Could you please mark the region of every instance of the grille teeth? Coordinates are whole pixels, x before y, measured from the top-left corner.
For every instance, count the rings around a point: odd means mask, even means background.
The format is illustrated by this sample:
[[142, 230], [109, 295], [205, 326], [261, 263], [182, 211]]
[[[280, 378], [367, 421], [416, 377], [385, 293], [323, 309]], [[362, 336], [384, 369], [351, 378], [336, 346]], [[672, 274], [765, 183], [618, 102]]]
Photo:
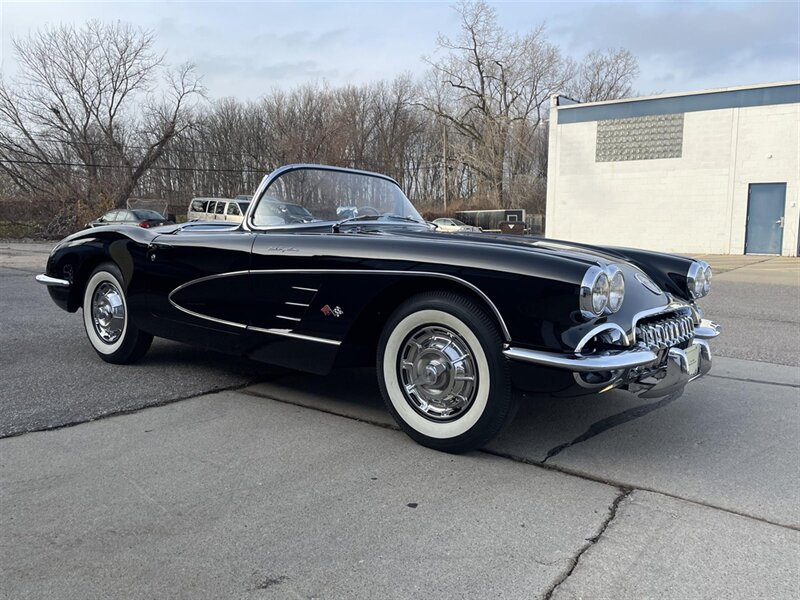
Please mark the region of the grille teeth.
[[688, 315], [671, 315], [671, 316], [637, 326], [637, 337], [653, 350], [661, 350], [679, 345], [690, 340], [694, 337], [694, 323], [692, 317]]

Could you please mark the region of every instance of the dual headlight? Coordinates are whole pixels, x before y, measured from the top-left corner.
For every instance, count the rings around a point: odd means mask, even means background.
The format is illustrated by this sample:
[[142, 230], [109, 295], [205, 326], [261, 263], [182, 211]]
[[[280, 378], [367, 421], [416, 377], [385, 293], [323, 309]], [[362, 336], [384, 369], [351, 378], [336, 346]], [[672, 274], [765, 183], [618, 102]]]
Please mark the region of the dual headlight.
[[588, 319], [605, 314], [616, 313], [621, 307], [624, 299], [625, 289], [624, 277], [619, 268], [614, 265], [608, 265], [604, 267], [593, 266], [588, 269], [581, 284], [580, 295], [580, 309], [583, 316]]
[[687, 273], [687, 285], [688, 291], [692, 298], [696, 300], [707, 295], [710, 290], [712, 275], [712, 271], [709, 265], [702, 261], [697, 261], [692, 263]]

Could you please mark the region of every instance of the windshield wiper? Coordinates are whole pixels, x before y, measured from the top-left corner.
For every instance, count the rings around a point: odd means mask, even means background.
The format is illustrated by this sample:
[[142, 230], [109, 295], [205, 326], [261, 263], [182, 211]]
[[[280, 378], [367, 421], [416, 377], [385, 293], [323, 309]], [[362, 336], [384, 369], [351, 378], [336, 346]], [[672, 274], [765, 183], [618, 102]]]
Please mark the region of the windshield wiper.
[[339, 232], [341, 226], [351, 222], [364, 221], [368, 220], [377, 222], [383, 219], [393, 219], [420, 224], [424, 224], [425, 223], [412, 217], [390, 213], [385, 213], [380, 215], [361, 215], [347, 218], [337, 222], [332, 227], [333, 232]]
[[416, 223], [424, 224], [424, 222], [409, 216], [401, 215], [390, 213], [386, 213], [380, 216], [383, 217], [395, 219]]
[[379, 218], [379, 216], [373, 215], [360, 215], [346, 218], [337, 222], [333, 224], [332, 229], [335, 232], [339, 232], [340, 226], [348, 223], [353, 222], [370, 219], [375, 220]]

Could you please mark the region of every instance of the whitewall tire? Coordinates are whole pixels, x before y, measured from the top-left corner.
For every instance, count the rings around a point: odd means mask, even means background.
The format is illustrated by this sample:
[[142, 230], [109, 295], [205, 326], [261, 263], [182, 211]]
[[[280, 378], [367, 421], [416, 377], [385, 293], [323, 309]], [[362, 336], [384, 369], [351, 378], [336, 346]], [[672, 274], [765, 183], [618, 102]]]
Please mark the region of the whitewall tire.
[[496, 436], [514, 412], [508, 365], [501, 352], [503, 341], [495, 323], [484, 310], [469, 298], [447, 292], [436, 292], [416, 296], [400, 306], [388, 320], [379, 341], [377, 362], [379, 382], [387, 407], [403, 430], [422, 445], [449, 452], [464, 452], [481, 447]]
[[91, 273], [85, 287], [82, 306], [84, 324], [88, 339], [96, 352], [104, 361], [117, 364], [125, 364], [134, 362], [142, 357], [148, 350], [152, 341], [152, 336], [141, 331], [131, 324], [123, 276], [117, 266], [112, 263], [103, 263]]

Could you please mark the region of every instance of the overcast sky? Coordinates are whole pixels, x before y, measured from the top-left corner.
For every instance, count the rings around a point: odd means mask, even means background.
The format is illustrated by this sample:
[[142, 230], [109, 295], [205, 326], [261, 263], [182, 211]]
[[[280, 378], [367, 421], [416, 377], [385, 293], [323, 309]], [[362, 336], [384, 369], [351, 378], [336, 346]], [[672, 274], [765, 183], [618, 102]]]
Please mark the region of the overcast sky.
[[[437, 33], [453, 34], [458, 24], [450, 2], [396, 3], [149, 2], [40, 3], [0, 1], [2, 52], [0, 66], [5, 77], [14, 76], [16, 65], [10, 42], [12, 36], [24, 36], [44, 24], [81, 23], [90, 19], [126, 21], [156, 32], [159, 47], [174, 65], [188, 60], [196, 63], [211, 97], [256, 98], [274, 86], [286, 88], [302, 82], [357, 83], [392, 77], [402, 72], [421, 73], [426, 69], [421, 57], [434, 52]], [[495, 4], [502, 26], [522, 33], [544, 22], [551, 40], [577, 59], [593, 48], [626, 47], [640, 59], [641, 75], [635, 87], [644, 94], [800, 79], [800, 1], [766, 3], [600, 2], [508, 2]]]

